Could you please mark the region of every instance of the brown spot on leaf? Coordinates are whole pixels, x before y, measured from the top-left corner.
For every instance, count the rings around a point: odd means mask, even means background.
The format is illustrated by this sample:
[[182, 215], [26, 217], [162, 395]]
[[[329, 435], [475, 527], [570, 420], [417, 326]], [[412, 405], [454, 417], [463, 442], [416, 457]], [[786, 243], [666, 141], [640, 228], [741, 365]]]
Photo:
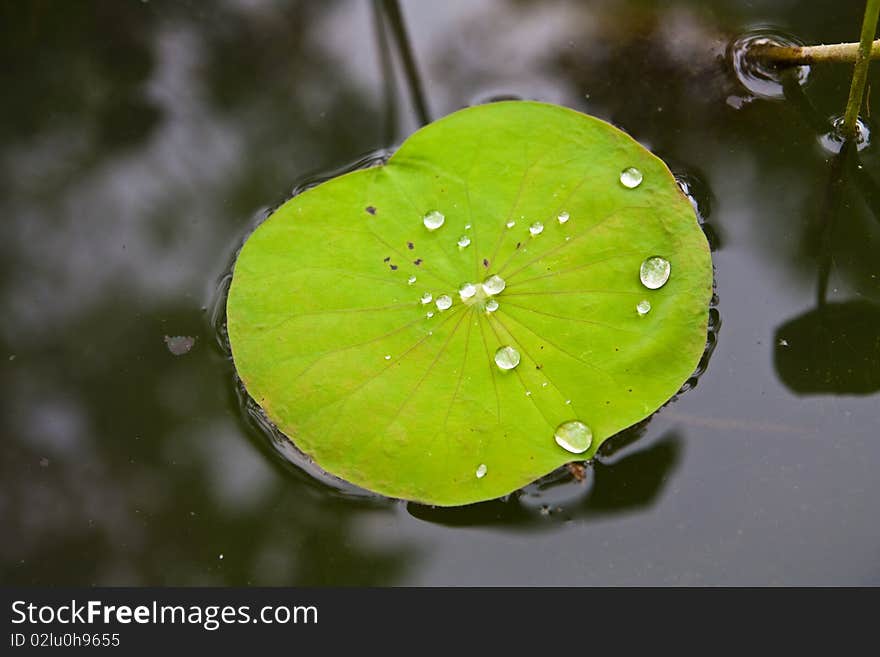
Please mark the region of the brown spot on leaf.
[[391, 258], [390, 256], [383, 258], [383, 262], [387, 263], [388, 262], [392, 259]]
[[423, 260], [420, 258], [419, 258], [413, 261], [414, 266], [415, 265], [418, 266], [422, 264]]
[[488, 268], [490, 263], [488, 259], [484, 258], [483, 260], [483, 264], [484, 268]]
[[376, 208], [373, 206], [367, 206], [365, 209], [368, 214], [375, 215], [376, 213]]
[[412, 242], [407, 242], [408, 249], [413, 250], [414, 248], [414, 243]]
[[393, 271], [398, 269], [398, 266], [394, 264], [390, 264], [390, 269], [393, 270]]

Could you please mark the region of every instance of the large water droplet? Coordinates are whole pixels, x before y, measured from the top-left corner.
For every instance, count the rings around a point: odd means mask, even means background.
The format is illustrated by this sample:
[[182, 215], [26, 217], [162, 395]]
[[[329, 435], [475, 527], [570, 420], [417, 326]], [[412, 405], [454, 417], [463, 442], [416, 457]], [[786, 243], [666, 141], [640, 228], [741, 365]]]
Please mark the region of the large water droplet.
[[540, 221], [536, 221], [529, 227], [529, 231], [532, 236], [536, 236], [542, 233], [544, 229], [544, 225]]
[[650, 302], [646, 300], [642, 300], [637, 304], [636, 309], [639, 315], [642, 316], [646, 315], [651, 310], [651, 306]]
[[630, 167], [623, 170], [620, 174], [620, 181], [622, 185], [630, 189], [638, 187], [643, 182], [643, 174], [636, 167]]
[[477, 290], [476, 286], [471, 283], [464, 283], [459, 290], [459, 294], [463, 302], [464, 301], [471, 298], [476, 294]]
[[458, 239], [457, 244], [460, 249], [463, 249], [467, 247], [471, 244], [471, 239], [466, 234]]
[[486, 294], [491, 296], [498, 294], [504, 290], [506, 286], [505, 280], [496, 274], [488, 277], [482, 284], [483, 289]]
[[433, 231], [441, 227], [445, 221], [445, 216], [436, 209], [425, 214], [423, 218], [423, 224], [429, 231]]
[[558, 215], [557, 219], [560, 224], [564, 224], [568, 222], [570, 218], [570, 214], [567, 212], [563, 212]]
[[557, 428], [554, 434], [554, 438], [557, 444], [564, 449], [572, 453], [579, 454], [588, 450], [592, 442], [592, 432], [588, 426], [577, 420], [573, 420], [560, 424]]
[[483, 478], [487, 473], [488, 468], [486, 464], [480, 464], [477, 468], [475, 474], [478, 479]]
[[452, 303], [451, 297], [447, 295], [443, 295], [438, 297], [436, 301], [436, 306], [440, 311], [444, 311], [451, 307]]
[[413, 285], [416, 281], [417, 279], [415, 275], [412, 275], [408, 277], [407, 282], [409, 285]]
[[520, 355], [517, 350], [510, 346], [501, 346], [496, 352], [494, 358], [496, 365], [502, 370], [513, 370], [520, 362]]
[[670, 276], [671, 270], [671, 265], [669, 261], [664, 258], [656, 256], [645, 259], [640, 268], [640, 279], [643, 285], [650, 289], [657, 289], [665, 285]]
[[420, 302], [424, 305], [430, 304], [433, 299], [432, 294], [429, 292], [425, 292], [420, 298]]
[[486, 303], [486, 313], [494, 313], [498, 308], [498, 302], [494, 299], [489, 299]]

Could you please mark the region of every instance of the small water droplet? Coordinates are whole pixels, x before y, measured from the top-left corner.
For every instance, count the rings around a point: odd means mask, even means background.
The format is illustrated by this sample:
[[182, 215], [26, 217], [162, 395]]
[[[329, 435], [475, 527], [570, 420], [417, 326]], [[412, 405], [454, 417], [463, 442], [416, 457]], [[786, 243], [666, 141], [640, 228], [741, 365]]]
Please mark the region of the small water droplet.
[[649, 301], [643, 300], [637, 304], [636, 309], [639, 315], [642, 316], [646, 315], [651, 309], [651, 305]]
[[488, 300], [485, 305], [485, 310], [488, 312], [495, 312], [499, 307], [498, 301], [493, 298]]
[[467, 247], [471, 244], [471, 238], [465, 235], [458, 239], [457, 244], [460, 249], [463, 249]]
[[417, 279], [415, 275], [412, 275], [408, 277], [407, 281], [409, 285], [413, 285], [416, 281]]
[[498, 275], [495, 274], [485, 279], [482, 285], [484, 292], [489, 296], [498, 294], [504, 290], [506, 286], [505, 280]]
[[665, 285], [670, 276], [671, 270], [671, 265], [669, 261], [664, 258], [658, 256], [654, 256], [644, 260], [640, 268], [640, 279], [643, 285], [649, 289], [658, 289]]
[[571, 237], [570, 236], [566, 236], [565, 239], [565, 241], [570, 241], [571, 239]]
[[470, 225], [472, 224], [466, 224], [464, 228], [466, 229], [464, 230], [470, 230], [472, 226]]
[[564, 224], [568, 222], [570, 218], [570, 214], [567, 212], [563, 212], [558, 215], [557, 219], [560, 224]]
[[784, 338], [780, 338], [777, 343], [779, 347], [787, 347], [789, 346], [789, 342]]
[[536, 221], [529, 227], [529, 231], [532, 236], [536, 236], [542, 233], [544, 229], [544, 225], [540, 221]]
[[623, 186], [632, 189], [637, 187], [643, 182], [643, 174], [636, 167], [630, 167], [623, 170], [620, 174], [620, 181]]
[[433, 231], [441, 227], [445, 221], [445, 216], [436, 209], [425, 214], [423, 218], [423, 224], [429, 231]]
[[431, 318], [434, 316], [434, 312], [430, 311], [429, 310], [426, 314], [426, 318], [430, 319]]
[[386, 355], [384, 357], [385, 360], [391, 360], [391, 358], [392, 358], [390, 354]]
[[518, 366], [520, 362], [520, 355], [517, 350], [510, 346], [501, 346], [496, 352], [494, 358], [496, 365], [502, 370], [511, 370]]
[[433, 299], [432, 294], [429, 292], [425, 292], [420, 298], [420, 302], [424, 305], [430, 304]]
[[560, 424], [557, 428], [554, 434], [554, 439], [559, 446], [568, 451], [577, 454], [583, 453], [588, 450], [592, 442], [592, 432], [588, 426], [577, 420], [573, 420]]
[[477, 289], [475, 285], [471, 283], [464, 283], [459, 290], [459, 294], [463, 302], [464, 301], [471, 298], [475, 296]]
[[513, 228], [516, 224], [515, 220], [510, 220], [506, 222], [506, 227], [509, 229]]
[[475, 474], [478, 479], [485, 477], [488, 469], [486, 464], [480, 464], [477, 468]]
[[437, 298], [436, 303], [437, 308], [441, 311], [445, 311], [452, 306], [452, 300], [450, 296], [447, 295], [443, 295]]
[[533, 393], [529, 390], [526, 390], [525, 393], [526, 396], [531, 396], [532, 394]]
[[548, 386], [548, 382], [543, 382], [542, 385], [542, 387], [546, 387]]
[[571, 404], [571, 400], [569, 399], [565, 401], [566, 406]]

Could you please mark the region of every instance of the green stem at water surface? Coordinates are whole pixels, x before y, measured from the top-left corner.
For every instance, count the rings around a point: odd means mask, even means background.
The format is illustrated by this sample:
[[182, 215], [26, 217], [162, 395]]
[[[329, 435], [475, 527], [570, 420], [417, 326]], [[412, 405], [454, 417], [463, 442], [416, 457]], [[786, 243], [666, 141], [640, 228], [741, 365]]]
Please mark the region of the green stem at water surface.
[[845, 138], [851, 140], [857, 138], [857, 120], [863, 99], [872, 48], [872, 42], [875, 36], [878, 19], [880, 15], [880, 0], [867, 0], [862, 26], [860, 44], [853, 74], [843, 125], [843, 133]]

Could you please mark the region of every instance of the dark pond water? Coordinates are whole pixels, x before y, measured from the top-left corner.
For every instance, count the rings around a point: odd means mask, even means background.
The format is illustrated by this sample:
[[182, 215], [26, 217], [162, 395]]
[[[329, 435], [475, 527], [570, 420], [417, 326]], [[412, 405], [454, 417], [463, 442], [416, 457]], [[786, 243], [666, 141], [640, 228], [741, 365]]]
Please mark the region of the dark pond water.
[[[709, 209], [722, 326], [711, 363], [697, 385], [641, 427], [622, 436], [580, 484], [563, 472], [505, 501], [443, 511], [339, 494], [288, 464], [246, 418], [236, 398], [230, 365], [217, 345], [211, 316], [218, 283], [247, 227], [305, 177], [335, 169], [398, 142], [417, 125], [401, 75], [389, 86], [368, 2], [120, 2], [0, 4], [0, 77], [5, 95], [0, 107], [0, 309], [0, 434], [0, 572], [4, 584], [880, 584], [878, 380], [880, 376], [880, 226], [871, 211], [880, 174], [875, 147], [866, 148], [831, 193], [832, 166], [816, 135], [826, 117], [843, 112], [850, 67], [813, 68], [804, 96], [787, 101], [754, 99], [733, 79], [723, 58], [728, 44], [745, 30], [769, 24], [811, 43], [853, 40], [859, 34], [860, 0], [783, 1], [404, 2], [404, 9], [433, 117], [496, 94], [562, 103], [611, 120], [688, 176]], [[829, 262], [826, 304], [816, 309], [822, 262]], [[833, 230], [823, 230], [828, 203], [840, 205]]]

